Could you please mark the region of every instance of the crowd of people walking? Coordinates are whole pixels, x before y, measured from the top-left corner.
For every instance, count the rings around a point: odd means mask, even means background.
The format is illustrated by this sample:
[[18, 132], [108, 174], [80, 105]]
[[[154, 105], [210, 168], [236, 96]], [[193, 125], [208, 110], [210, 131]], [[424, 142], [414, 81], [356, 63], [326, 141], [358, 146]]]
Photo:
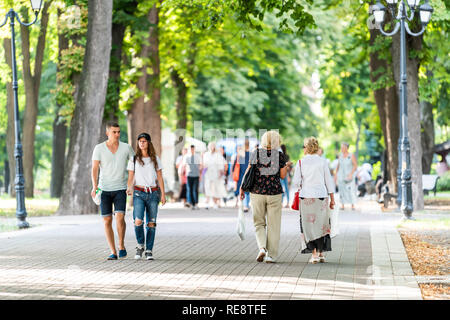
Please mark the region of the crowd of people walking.
[[[323, 149], [319, 147], [319, 141], [314, 137], [304, 138], [303, 157], [294, 164], [290, 160], [286, 147], [277, 131], [268, 131], [261, 137], [260, 144], [251, 149], [249, 140], [245, 139], [243, 146], [237, 146], [235, 155], [229, 160], [223, 147], [211, 141], [205, 154], [197, 153], [195, 145], [183, 149], [175, 163], [180, 184], [179, 198], [185, 206], [195, 210], [199, 209], [199, 186], [202, 181], [206, 209], [218, 209], [229, 200], [230, 192], [236, 198], [235, 207], [241, 205], [244, 212], [251, 211], [258, 249], [256, 260], [260, 262], [273, 263], [278, 259], [282, 209], [290, 206], [293, 194], [299, 205], [299, 236], [301, 240], [301, 254], [311, 254], [310, 263], [325, 262], [324, 252], [331, 251], [331, 212], [334, 208], [336, 187], [339, 191], [341, 208], [348, 204], [355, 208], [356, 187], [355, 176], [360, 181], [367, 179], [362, 171], [358, 170], [355, 156], [349, 153], [349, 145], [343, 142], [335, 167], [330, 169], [329, 162], [323, 155]], [[121, 127], [116, 123], [108, 123], [106, 128], [107, 140], [94, 148], [92, 159], [92, 198], [100, 197], [100, 212], [103, 218], [106, 237], [111, 253], [107, 260], [116, 260], [127, 256], [124, 240], [126, 228], [125, 220], [127, 195], [133, 196], [133, 216], [136, 245], [135, 259], [145, 258], [152, 261], [155, 239], [159, 204], [166, 204], [166, 195], [161, 160], [155, 151], [149, 134], [144, 132], [138, 135], [135, 149], [119, 140]], [[112, 217], [115, 216], [119, 241], [117, 253], [112, 226]]]

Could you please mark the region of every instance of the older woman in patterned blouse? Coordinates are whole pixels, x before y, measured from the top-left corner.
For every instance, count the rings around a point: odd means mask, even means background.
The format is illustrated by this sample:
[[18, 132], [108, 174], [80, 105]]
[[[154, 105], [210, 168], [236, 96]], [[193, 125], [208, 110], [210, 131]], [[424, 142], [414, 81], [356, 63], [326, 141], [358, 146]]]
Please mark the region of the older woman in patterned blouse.
[[[287, 165], [285, 155], [279, 150], [281, 142], [281, 138], [276, 131], [268, 131], [261, 137], [261, 147], [252, 152], [250, 156], [250, 162], [246, 172], [253, 166], [257, 167], [256, 174], [255, 183], [250, 190], [250, 197], [252, 205], [253, 219], [259, 252], [256, 259], [259, 262], [274, 263], [278, 253], [281, 225], [282, 199], [282, 188], [280, 178], [283, 179], [287, 173]], [[240, 192], [240, 199], [244, 199], [245, 194], [241, 187]]]
[[334, 197], [335, 186], [328, 167], [327, 161], [318, 155], [319, 145], [316, 137], [309, 137], [304, 140], [304, 157], [296, 165], [292, 185], [295, 191], [299, 190], [300, 204], [299, 208], [300, 212], [300, 225], [302, 253], [312, 253], [310, 263], [325, 262], [324, 251], [331, 251], [330, 224], [330, 209], [334, 209], [335, 204]]

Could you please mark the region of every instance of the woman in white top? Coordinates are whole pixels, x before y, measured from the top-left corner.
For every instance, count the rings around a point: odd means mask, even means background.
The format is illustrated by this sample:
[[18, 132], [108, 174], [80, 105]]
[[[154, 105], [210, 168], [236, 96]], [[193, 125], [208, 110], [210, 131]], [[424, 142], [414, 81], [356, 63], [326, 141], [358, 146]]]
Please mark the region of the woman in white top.
[[331, 251], [330, 224], [330, 209], [334, 209], [335, 204], [334, 197], [335, 186], [328, 167], [327, 160], [321, 157], [317, 154], [319, 149], [318, 140], [314, 137], [309, 137], [304, 140], [304, 157], [296, 165], [292, 185], [295, 191], [299, 190], [300, 204], [300, 227], [301, 235], [302, 253], [312, 253], [311, 263], [326, 262], [322, 252]]
[[[140, 259], [144, 251], [144, 241], [145, 243], [145, 255], [147, 260], [153, 260], [153, 249], [155, 234], [158, 205], [160, 201], [164, 205], [166, 201], [164, 183], [162, 175], [162, 169], [161, 162], [151, 142], [151, 136], [147, 133], [141, 133], [138, 137], [138, 144], [136, 152], [136, 156], [129, 161], [127, 169], [129, 173], [127, 192], [128, 195], [133, 194], [133, 217], [135, 225], [135, 233], [138, 244], [135, 259]], [[146, 234], [144, 235], [143, 221], [145, 212], [146, 220]]]
[[207, 205], [207, 209], [209, 206], [209, 202], [210, 198], [213, 198], [214, 204], [214, 208], [218, 208], [220, 204], [220, 199], [226, 196], [225, 181], [225, 173], [227, 169], [227, 164], [222, 154], [217, 151], [215, 142], [210, 142], [208, 146], [209, 151], [204, 154], [203, 159], [203, 164], [206, 171], [204, 175], [204, 186]]

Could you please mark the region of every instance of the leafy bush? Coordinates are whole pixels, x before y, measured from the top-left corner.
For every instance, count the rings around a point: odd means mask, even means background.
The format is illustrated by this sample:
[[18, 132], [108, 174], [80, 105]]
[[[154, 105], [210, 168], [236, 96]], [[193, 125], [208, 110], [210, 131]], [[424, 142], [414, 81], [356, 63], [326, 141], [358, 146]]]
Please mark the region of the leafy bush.
[[444, 175], [439, 178], [437, 182], [437, 191], [450, 191], [450, 171], [447, 171]]

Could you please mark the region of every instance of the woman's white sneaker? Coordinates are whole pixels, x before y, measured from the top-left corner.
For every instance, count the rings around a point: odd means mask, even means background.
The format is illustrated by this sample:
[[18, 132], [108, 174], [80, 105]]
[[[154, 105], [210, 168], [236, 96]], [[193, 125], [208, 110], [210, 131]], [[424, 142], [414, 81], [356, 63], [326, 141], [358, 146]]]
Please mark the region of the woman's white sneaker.
[[144, 248], [142, 247], [138, 247], [140, 246], [136, 247], [136, 251], [135, 258], [137, 260], [142, 258], [142, 255], [144, 251]]
[[152, 251], [148, 250], [145, 251], [146, 260], [154, 260], [152, 253]]

